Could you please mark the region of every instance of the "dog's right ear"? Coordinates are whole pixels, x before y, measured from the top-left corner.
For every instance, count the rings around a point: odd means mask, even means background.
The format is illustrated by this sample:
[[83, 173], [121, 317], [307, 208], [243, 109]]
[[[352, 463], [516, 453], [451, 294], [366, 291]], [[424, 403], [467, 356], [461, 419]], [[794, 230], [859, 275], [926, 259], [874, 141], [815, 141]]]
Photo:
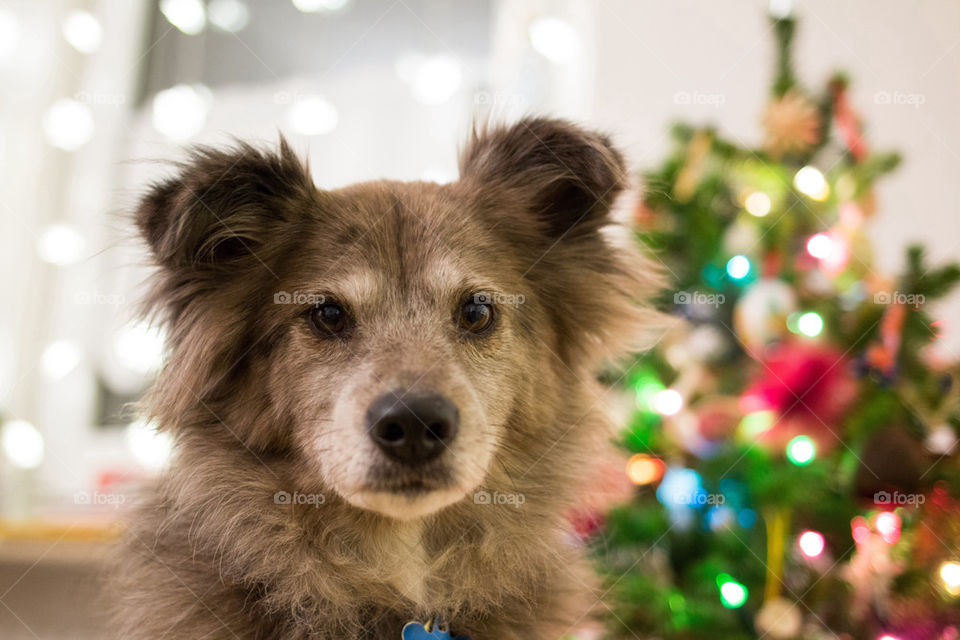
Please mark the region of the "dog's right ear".
[[626, 171], [623, 157], [606, 136], [580, 127], [564, 120], [541, 118], [526, 118], [511, 126], [491, 126], [474, 133], [460, 157], [460, 174], [462, 179], [480, 187], [479, 192], [500, 198], [500, 205], [508, 203], [526, 210], [527, 217], [553, 241], [559, 238], [590, 232], [605, 224], [614, 201], [626, 186]]
[[228, 149], [200, 147], [193, 150], [188, 159], [178, 164], [178, 174], [154, 186], [142, 199], [135, 215], [135, 223], [160, 266], [175, 270], [185, 269], [198, 271], [235, 267], [238, 263], [256, 256], [257, 250], [269, 235], [279, 231], [298, 217], [299, 209], [289, 206], [295, 197], [312, 194], [315, 190], [308, 171], [282, 138], [277, 152], [267, 152], [243, 143]]

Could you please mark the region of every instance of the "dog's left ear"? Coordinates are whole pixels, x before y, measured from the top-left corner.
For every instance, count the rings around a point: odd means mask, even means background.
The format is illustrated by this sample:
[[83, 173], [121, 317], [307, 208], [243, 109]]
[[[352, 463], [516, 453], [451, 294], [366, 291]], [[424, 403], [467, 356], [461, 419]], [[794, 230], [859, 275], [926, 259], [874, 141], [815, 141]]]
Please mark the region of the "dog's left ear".
[[482, 186], [483, 191], [510, 203], [518, 203], [530, 213], [546, 234], [554, 238], [599, 227], [606, 223], [611, 206], [626, 184], [624, 159], [606, 136], [586, 130], [567, 121], [541, 118], [527, 118], [510, 127], [498, 127], [475, 133], [460, 156], [460, 179]]

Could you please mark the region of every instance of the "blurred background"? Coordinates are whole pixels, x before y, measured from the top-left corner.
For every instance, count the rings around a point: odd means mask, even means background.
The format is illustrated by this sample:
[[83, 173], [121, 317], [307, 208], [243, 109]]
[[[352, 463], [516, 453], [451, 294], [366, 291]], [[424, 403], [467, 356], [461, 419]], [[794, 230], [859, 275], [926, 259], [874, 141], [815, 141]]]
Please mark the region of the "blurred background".
[[[862, 232], [872, 245], [872, 269], [892, 276], [904, 268], [907, 245], [924, 244], [931, 264], [960, 256], [960, 118], [960, 2], [929, 0], [920, 6], [895, 0], [732, 2], [626, 0], [36, 0], [0, 3], [0, 266], [0, 417], [3, 421], [0, 492], [0, 635], [4, 638], [104, 638], [93, 601], [102, 542], [114, 537], [130, 484], [164, 466], [170, 443], [134, 419], [125, 405], [141, 396], [162, 360], [163, 335], [136, 320], [136, 305], [150, 269], [126, 219], [144, 185], [166, 171], [159, 161], [178, 157], [185, 143], [228, 143], [233, 137], [273, 144], [281, 132], [309, 162], [317, 186], [330, 187], [378, 177], [445, 182], [456, 179], [456, 151], [472, 121], [491, 117], [507, 120], [529, 113], [568, 117], [612, 133], [638, 178], [675, 149], [671, 122], [716, 126], [729, 143], [748, 149], [769, 145], [762, 127], [780, 54], [769, 13], [799, 20], [791, 57], [796, 74], [819, 87], [839, 68], [855, 79], [844, 90], [872, 147], [901, 151], [903, 166], [875, 186], [876, 210]], [[960, 298], [954, 295], [936, 301], [941, 359], [960, 351]]]

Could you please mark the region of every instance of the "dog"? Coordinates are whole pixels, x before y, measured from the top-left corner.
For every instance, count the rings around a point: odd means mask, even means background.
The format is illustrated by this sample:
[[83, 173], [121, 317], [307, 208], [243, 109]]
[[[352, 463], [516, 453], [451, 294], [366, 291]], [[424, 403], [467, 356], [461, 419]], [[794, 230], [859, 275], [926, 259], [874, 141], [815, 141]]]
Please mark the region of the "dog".
[[560, 119], [528, 118], [511, 125], [489, 125], [473, 130], [461, 152], [458, 181], [448, 184], [372, 181], [329, 191], [315, 188], [308, 169], [282, 138], [274, 151], [238, 142], [230, 148], [196, 147], [171, 177], [152, 186], [135, 211], [135, 223], [158, 269], [145, 305], [166, 330], [168, 355], [144, 406], [148, 418], [174, 438], [174, 457], [131, 517], [115, 572], [118, 634], [125, 639], [339, 640], [361, 638], [459, 637], [474, 640], [557, 639], [594, 615], [598, 596], [589, 563], [571, 539], [567, 514], [581, 502], [613, 433], [596, 378], [599, 369], [640, 344], [653, 315], [645, 303], [656, 286], [656, 272], [629, 239], [617, 235], [612, 208], [626, 185], [625, 160], [607, 137]]

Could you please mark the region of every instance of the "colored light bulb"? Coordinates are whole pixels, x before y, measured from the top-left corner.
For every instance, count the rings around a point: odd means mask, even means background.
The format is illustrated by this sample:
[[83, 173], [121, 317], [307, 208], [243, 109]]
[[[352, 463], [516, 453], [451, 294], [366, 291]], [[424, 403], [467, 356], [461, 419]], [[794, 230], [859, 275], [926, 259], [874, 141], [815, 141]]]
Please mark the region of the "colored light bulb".
[[798, 466], [803, 466], [808, 464], [814, 460], [816, 453], [816, 447], [812, 439], [808, 436], [804, 435], [800, 435], [790, 440], [787, 446], [786, 451], [787, 458], [794, 464]]

